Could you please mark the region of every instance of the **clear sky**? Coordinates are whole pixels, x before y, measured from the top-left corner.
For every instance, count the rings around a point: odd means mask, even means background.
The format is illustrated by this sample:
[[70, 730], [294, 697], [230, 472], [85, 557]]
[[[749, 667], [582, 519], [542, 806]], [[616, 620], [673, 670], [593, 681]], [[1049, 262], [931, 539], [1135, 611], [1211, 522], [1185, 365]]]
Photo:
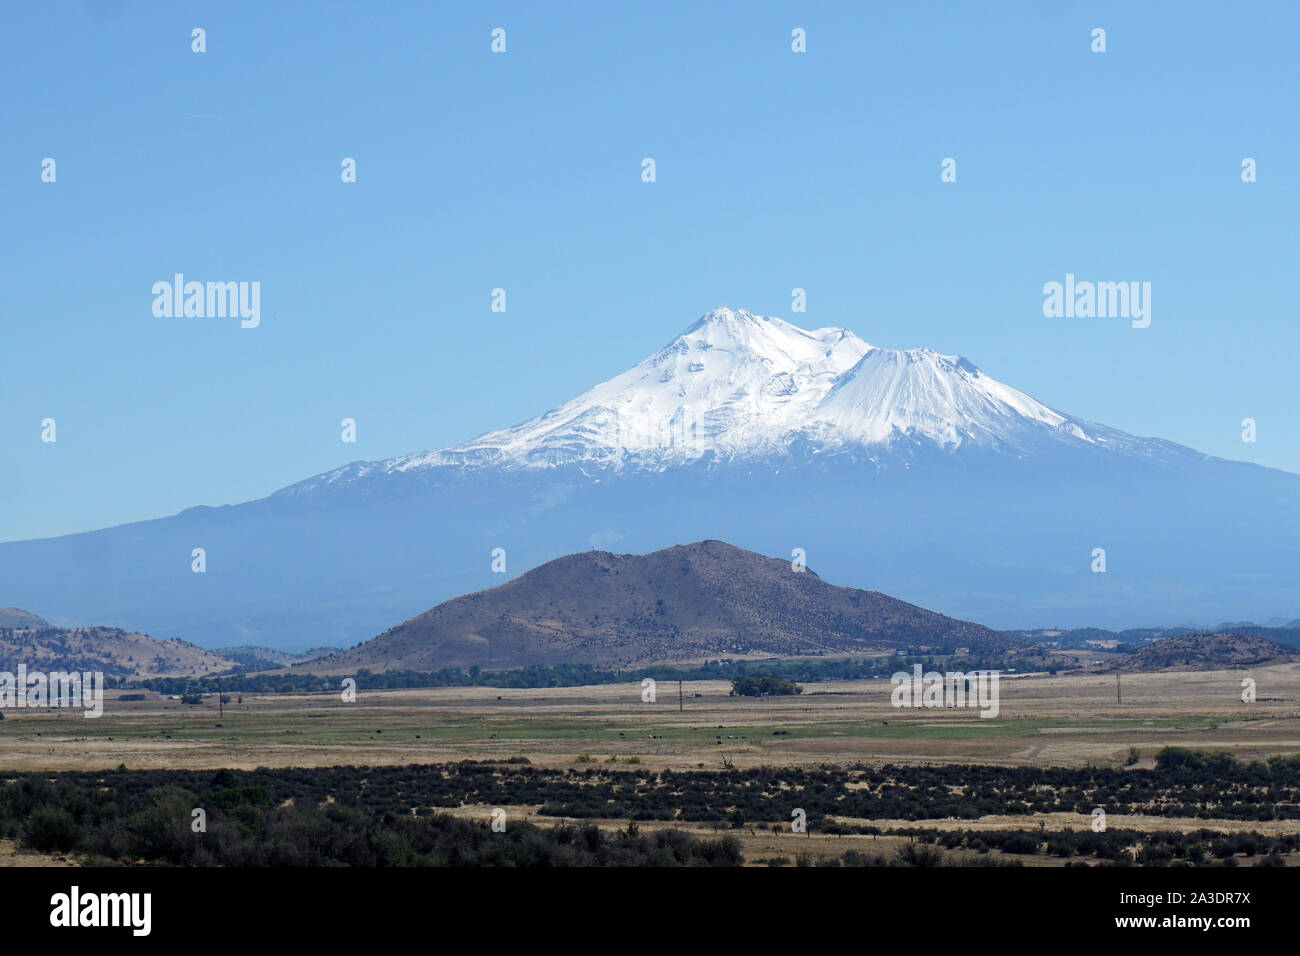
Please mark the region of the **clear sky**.
[[[638, 362], [718, 304], [786, 318], [804, 327], [845, 326], [875, 345], [963, 354], [993, 376], [1069, 414], [1225, 456], [1300, 472], [1297, 200], [1300, 196], [1300, 5], [1293, 3], [410, 3], [143, 3], [83, 1], [0, 8], [0, 211], [4, 225], [0, 398], [0, 540], [66, 533], [252, 498], [345, 462], [438, 447], [531, 417]], [[1123, 319], [1044, 318], [1042, 286], [1070, 272], [1085, 280], [1152, 282], [1152, 325], [1139, 330]], [[262, 321], [154, 317], [152, 285], [178, 272], [193, 281], [260, 281]], [[342, 418], [357, 420], [357, 444], [340, 442]], [[807, 313], [791, 313], [792, 288], [807, 289]], [[1242, 158], [1256, 159], [1258, 182], [1242, 183]], [[1240, 440], [1244, 417], [1257, 420], [1257, 443]], [[955, 158], [957, 182], [941, 183], [941, 161]], [[791, 52], [792, 29], [806, 30], [807, 53]], [[42, 419], [56, 419], [57, 442], [41, 442]], [[342, 183], [340, 163], [354, 157], [358, 181]], [[507, 290], [507, 312], [490, 311], [495, 287]], [[490, 51], [495, 27], [506, 29], [506, 53]], [[655, 159], [657, 182], [642, 182], [642, 158]], [[206, 53], [192, 52], [192, 29], [206, 30]], [[1091, 52], [1095, 27], [1106, 29], [1106, 53]], [[44, 158], [55, 159], [56, 182], [41, 181]]]

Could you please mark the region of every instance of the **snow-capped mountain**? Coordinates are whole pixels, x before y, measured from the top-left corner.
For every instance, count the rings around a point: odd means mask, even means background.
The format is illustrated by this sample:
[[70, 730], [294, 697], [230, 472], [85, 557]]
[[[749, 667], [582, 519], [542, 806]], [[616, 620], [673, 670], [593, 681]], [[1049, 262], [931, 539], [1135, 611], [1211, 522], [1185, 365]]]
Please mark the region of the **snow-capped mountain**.
[[897, 350], [874, 347], [845, 328], [802, 329], [783, 320], [721, 307], [706, 314], [666, 346], [626, 372], [533, 419], [451, 447], [374, 462], [357, 462], [291, 487], [296, 494], [327, 484], [440, 467], [516, 469], [542, 469], [583, 463], [613, 470], [659, 470], [690, 463], [730, 463], [790, 455], [793, 449], [814, 453], [859, 452], [876, 462], [901, 446], [929, 445], [946, 452], [969, 446], [1016, 455], [1030, 454], [1044, 442], [1080, 444], [1145, 455], [1173, 447], [1164, 442], [1145, 440], [1065, 415], [988, 376], [964, 358], [921, 348]]
[[[1216, 458], [1159, 439], [1141, 438], [1072, 417], [987, 376], [966, 359], [920, 348], [900, 351], [872, 346], [845, 329], [803, 330], [784, 321], [718, 308], [643, 362], [539, 417], [453, 447], [344, 466], [241, 505], [192, 508], [168, 518], [57, 539], [0, 544], [0, 604], [33, 608], [57, 624], [108, 624], [216, 647], [242, 643], [291, 648], [360, 642], [449, 598], [489, 588], [559, 556], [589, 549], [642, 553], [713, 538], [770, 557], [800, 555], [829, 583], [882, 592], [949, 615], [996, 627], [1121, 627], [1182, 621], [1294, 618], [1300, 608], [1300, 476]], [[192, 572], [193, 549], [204, 548], [206, 571]]]

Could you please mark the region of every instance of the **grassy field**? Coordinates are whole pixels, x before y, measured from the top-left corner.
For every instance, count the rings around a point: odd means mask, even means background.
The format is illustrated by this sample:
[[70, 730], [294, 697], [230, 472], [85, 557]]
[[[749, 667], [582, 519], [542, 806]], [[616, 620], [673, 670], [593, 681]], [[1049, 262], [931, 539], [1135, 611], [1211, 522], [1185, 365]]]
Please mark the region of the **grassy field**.
[[[582, 753], [600, 762], [633, 758], [651, 768], [783, 765], [859, 762], [967, 762], [1048, 766], [1124, 766], [1135, 747], [1144, 766], [1163, 745], [1229, 750], [1243, 760], [1300, 753], [1300, 664], [1261, 669], [1124, 675], [1118, 703], [1114, 676], [1036, 676], [1002, 679], [1000, 713], [990, 719], [971, 709], [895, 709], [887, 680], [809, 685], [801, 696], [757, 699], [730, 697], [727, 682], [686, 682], [680, 711], [677, 684], [659, 684], [657, 703], [642, 703], [640, 684], [533, 690], [470, 688], [359, 692], [356, 702], [344, 703], [339, 694], [233, 696], [220, 715], [215, 697], [195, 706], [157, 697], [124, 703], [111, 691], [102, 717], [89, 720], [76, 711], [9, 711], [0, 725], [0, 766], [11, 769], [178, 768], [367, 765], [524, 756], [539, 766], [568, 766]], [[1240, 702], [1242, 677], [1257, 681], [1257, 702]]]

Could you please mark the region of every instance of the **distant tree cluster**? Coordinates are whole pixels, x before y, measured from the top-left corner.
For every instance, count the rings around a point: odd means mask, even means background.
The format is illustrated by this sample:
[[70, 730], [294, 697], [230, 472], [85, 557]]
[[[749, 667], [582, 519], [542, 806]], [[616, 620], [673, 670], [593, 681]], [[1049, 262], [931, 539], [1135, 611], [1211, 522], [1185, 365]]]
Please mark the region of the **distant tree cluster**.
[[760, 677], [743, 677], [733, 681], [731, 695], [756, 697], [771, 696], [795, 695], [803, 693], [803, 688], [793, 682], [774, 676], [764, 676]]
[[[720, 660], [689, 668], [659, 666], [630, 670], [604, 669], [585, 664], [539, 666], [487, 672], [477, 666], [430, 671], [394, 670], [376, 673], [362, 667], [353, 676], [360, 690], [403, 689], [476, 686], [526, 689], [596, 685], [639, 681], [648, 677], [657, 681], [738, 679], [744, 677], [774, 677], [789, 681], [813, 682], [859, 680], [885, 677], [920, 663], [924, 670], [952, 670], [1005, 669], [1009, 661], [999, 657], [898, 656], [888, 657], [847, 658], [828, 660], [752, 661]], [[146, 678], [129, 684], [164, 694], [214, 693], [219, 689], [243, 693], [316, 693], [338, 690], [339, 680], [303, 672], [254, 676], [236, 672], [199, 678]]]

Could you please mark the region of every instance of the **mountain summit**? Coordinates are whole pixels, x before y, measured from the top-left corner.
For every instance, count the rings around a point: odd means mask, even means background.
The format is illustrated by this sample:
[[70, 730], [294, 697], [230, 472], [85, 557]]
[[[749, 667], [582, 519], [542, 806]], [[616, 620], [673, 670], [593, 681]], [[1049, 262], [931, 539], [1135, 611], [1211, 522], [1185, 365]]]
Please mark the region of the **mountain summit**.
[[[828, 578], [995, 627], [1129, 627], [1163, 621], [1295, 618], [1300, 602], [1300, 476], [1211, 456], [1074, 418], [989, 377], [964, 358], [923, 349], [900, 351], [873, 346], [843, 328], [804, 330], [781, 320], [717, 308], [635, 367], [532, 420], [451, 447], [341, 467], [240, 506], [191, 508], [173, 517], [54, 539], [0, 544], [0, 604], [43, 608], [58, 623], [106, 623], [218, 646], [253, 644], [282, 648], [355, 644], [450, 598], [499, 585], [552, 559], [589, 549], [647, 554], [687, 541], [724, 540], [757, 554], [804, 557]], [[195, 547], [206, 552], [205, 573], [190, 570]]]
[[379, 461], [352, 464], [292, 487], [297, 494], [330, 483], [436, 467], [553, 468], [577, 463], [615, 469], [660, 470], [682, 464], [734, 462], [803, 453], [850, 452], [874, 459], [921, 447], [952, 452], [964, 446], [1026, 456], [1045, 444], [1081, 445], [1133, 454], [1169, 453], [1177, 445], [1136, 437], [1065, 415], [988, 376], [966, 359], [923, 348], [895, 350], [872, 346], [845, 328], [802, 329], [783, 320], [721, 307], [706, 314], [660, 350], [626, 372], [529, 421], [451, 447]]

